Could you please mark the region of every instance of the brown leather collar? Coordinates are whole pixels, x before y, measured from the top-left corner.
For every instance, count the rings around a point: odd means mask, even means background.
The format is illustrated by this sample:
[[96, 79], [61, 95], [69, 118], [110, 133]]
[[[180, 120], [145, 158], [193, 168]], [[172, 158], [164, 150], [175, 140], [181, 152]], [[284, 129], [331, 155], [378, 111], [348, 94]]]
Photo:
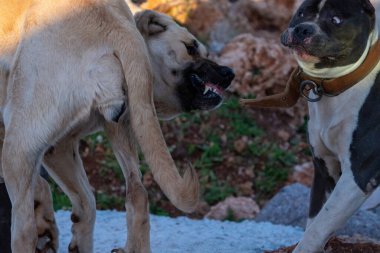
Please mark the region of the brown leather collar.
[[[323, 79], [312, 77], [303, 72], [301, 68], [299, 67], [293, 71], [287, 83], [285, 91], [279, 94], [256, 99], [242, 99], [240, 102], [243, 106], [250, 107], [273, 108], [290, 107], [295, 105], [301, 96], [305, 98], [310, 102], [317, 102], [324, 96], [336, 96], [350, 88], [366, 77], [376, 66], [380, 60], [380, 40], [378, 40], [371, 48], [364, 62], [354, 71], [346, 75], [333, 79]], [[310, 91], [315, 95], [312, 99], [309, 95]]]

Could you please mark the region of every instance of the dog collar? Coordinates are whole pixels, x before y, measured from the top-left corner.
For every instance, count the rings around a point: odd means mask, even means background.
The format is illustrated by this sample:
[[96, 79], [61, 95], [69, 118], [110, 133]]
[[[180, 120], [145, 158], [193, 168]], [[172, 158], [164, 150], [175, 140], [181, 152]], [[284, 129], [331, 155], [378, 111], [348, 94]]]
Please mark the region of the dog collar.
[[[244, 106], [250, 107], [271, 108], [280, 108], [284, 107], [286, 108], [294, 106], [301, 96], [310, 102], [316, 102], [322, 99], [323, 96], [333, 97], [337, 96], [352, 87], [366, 77], [377, 65], [380, 60], [380, 40], [378, 40], [370, 49], [366, 58], [362, 64], [354, 71], [346, 75], [337, 78], [329, 79], [324, 79], [313, 77], [308, 75], [299, 67], [293, 71], [288, 81], [284, 92], [266, 97], [255, 99], [243, 99], [239, 102]], [[310, 96], [312, 92], [315, 96]]]

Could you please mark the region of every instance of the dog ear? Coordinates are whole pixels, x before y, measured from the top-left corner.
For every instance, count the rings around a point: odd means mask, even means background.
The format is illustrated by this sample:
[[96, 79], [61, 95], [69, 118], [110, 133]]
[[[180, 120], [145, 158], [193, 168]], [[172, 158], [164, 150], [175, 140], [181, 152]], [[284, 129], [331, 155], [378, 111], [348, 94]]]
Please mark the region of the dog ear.
[[143, 36], [150, 36], [158, 34], [163, 32], [166, 31], [167, 27], [165, 20], [161, 18], [163, 17], [159, 13], [149, 10], [144, 10], [146, 11], [139, 12], [135, 14], [135, 19], [137, 27], [140, 32]]
[[376, 16], [375, 15], [375, 9], [371, 2], [369, 1], [371, 0], [361, 0], [362, 6], [365, 12], [367, 13], [372, 17]]

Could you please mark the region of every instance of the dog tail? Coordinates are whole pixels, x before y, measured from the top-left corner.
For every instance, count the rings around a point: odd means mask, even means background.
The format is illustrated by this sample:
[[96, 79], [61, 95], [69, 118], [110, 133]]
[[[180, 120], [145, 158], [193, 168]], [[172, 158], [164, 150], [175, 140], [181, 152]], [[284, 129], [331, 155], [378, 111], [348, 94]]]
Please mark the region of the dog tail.
[[190, 212], [194, 210], [198, 202], [199, 194], [199, 181], [195, 170], [191, 167], [187, 169], [182, 178], [180, 175], [166, 145], [157, 117], [153, 101], [153, 76], [147, 48], [141, 35], [134, 29], [130, 30], [128, 38], [114, 38], [113, 44], [116, 49], [115, 54], [119, 59], [123, 68], [126, 82], [125, 89], [128, 95], [128, 107], [130, 114], [130, 119], [133, 131], [144, 155], [147, 163], [152, 171], [155, 180], [168, 198], [179, 209], [186, 212]]

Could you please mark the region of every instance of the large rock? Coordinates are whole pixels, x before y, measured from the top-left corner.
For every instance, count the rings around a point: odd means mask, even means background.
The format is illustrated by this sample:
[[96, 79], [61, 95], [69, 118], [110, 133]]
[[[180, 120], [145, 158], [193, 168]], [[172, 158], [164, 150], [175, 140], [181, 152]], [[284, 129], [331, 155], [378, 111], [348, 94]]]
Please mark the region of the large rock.
[[260, 211], [260, 209], [256, 202], [252, 199], [247, 197], [229, 197], [223, 201], [212, 207], [208, 214], [204, 217], [211, 219], [222, 220], [230, 219], [235, 220], [251, 219], [255, 218]]
[[295, 7], [299, 4], [300, 0], [267, 0], [265, 1], [255, 0], [178, 0], [174, 1], [170, 0], [128, 0], [132, 6], [132, 2], [139, 3], [141, 8], [146, 9], [151, 9], [169, 14], [203, 40], [207, 40], [211, 39], [210, 44], [213, 48], [221, 49], [221, 46], [215, 48], [213, 45], [226, 43], [235, 36], [242, 33], [265, 33], [270, 36], [274, 33], [278, 35], [287, 25], [294, 11]]
[[[254, 95], [258, 97], [263, 97], [272, 94], [282, 92], [285, 88], [288, 79], [291, 73], [296, 66], [294, 58], [290, 53], [290, 51], [281, 46], [278, 40], [254, 35], [246, 33], [236, 37], [224, 47], [216, 61], [222, 65], [226, 65], [234, 69], [235, 74], [235, 78], [230, 88], [231, 91], [242, 97], [250, 95]], [[268, 110], [261, 110], [257, 109], [253, 110], [255, 119], [261, 127], [275, 130], [275, 133], [279, 133], [278, 128], [287, 132], [289, 136], [293, 136], [294, 132], [304, 123], [304, 118], [307, 113], [305, 101], [301, 100], [293, 107], [288, 109]]]
[[268, 221], [277, 224], [290, 225], [305, 228], [307, 219], [309, 196], [310, 191], [308, 187], [298, 183], [285, 187], [267, 203], [261, 211], [256, 218], [256, 221]]
[[[310, 192], [309, 188], [297, 183], [295, 184], [284, 187], [276, 196], [269, 201], [256, 218], [256, 221], [268, 221], [277, 224], [305, 227], [308, 214], [309, 198]], [[380, 240], [380, 214], [370, 211], [360, 210], [350, 218], [345, 227], [337, 232], [338, 235], [347, 235], [351, 236], [357, 234], [370, 238]]]

